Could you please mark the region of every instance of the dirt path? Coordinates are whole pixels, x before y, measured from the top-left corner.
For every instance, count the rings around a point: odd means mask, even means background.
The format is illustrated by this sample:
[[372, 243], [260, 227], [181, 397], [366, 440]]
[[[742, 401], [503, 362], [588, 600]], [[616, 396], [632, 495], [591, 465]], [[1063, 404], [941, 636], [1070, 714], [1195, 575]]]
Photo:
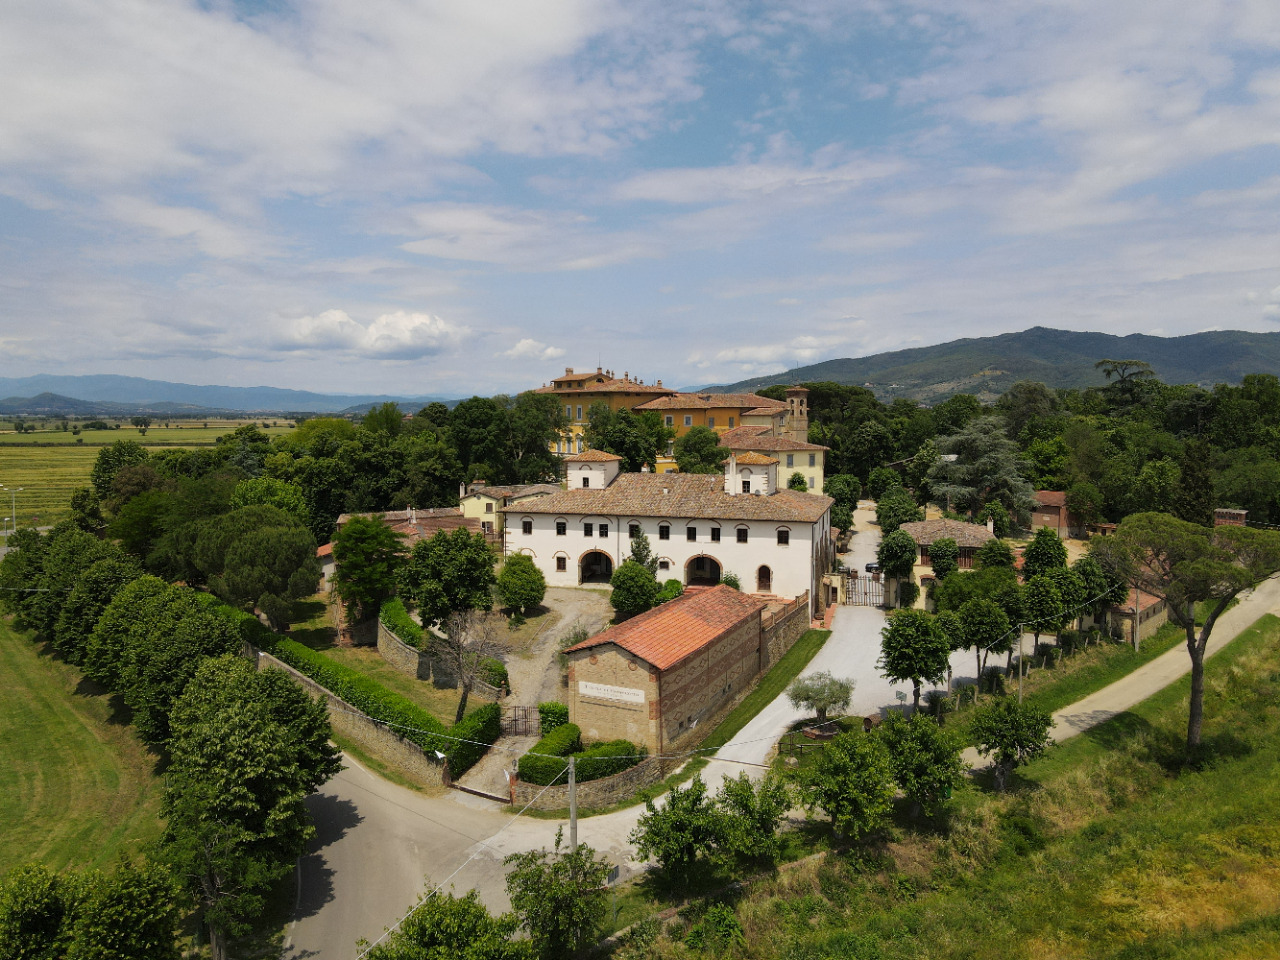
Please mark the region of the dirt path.
[[559, 639], [579, 623], [590, 633], [596, 633], [608, 623], [614, 612], [609, 603], [607, 592], [588, 589], [548, 588], [543, 604], [552, 611], [528, 655], [510, 658], [507, 665], [512, 691], [509, 703], [532, 706], [547, 700], [563, 700], [563, 691], [557, 659]]

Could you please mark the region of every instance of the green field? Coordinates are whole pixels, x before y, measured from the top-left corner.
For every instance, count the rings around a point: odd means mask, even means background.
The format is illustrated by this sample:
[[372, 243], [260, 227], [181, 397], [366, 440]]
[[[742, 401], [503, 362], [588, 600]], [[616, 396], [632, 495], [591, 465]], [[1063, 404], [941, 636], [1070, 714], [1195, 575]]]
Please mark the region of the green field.
[[0, 701], [0, 856], [0, 875], [22, 860], [39, 859], [54, 868], [110, 865], [119, 851], [136, 852], [159, 835], [162, 782], [154, 775], [155, 757], [141, 744], [130, 725], [114, 713], [111, 698], [81, 679], [78, 670], [47, 655], [5, 621], [0, 621], [0, 670], [6, 687]]
[[280, 419], [267, 421], [249, 420], [170, 421], [170, 426], [165, 428], [163, 420], [149, 428], [144, 436], [131, 426], [125, 425], [118, 429], [98, 430], [83, 430], [77, 437], [70, 430], [46, 429], [20, 434], [13, 431], [0, 431], [0, 445], [42, 445], [101, 446], [125, 439], [135, 440], [145, 445], [168, 445], [189, 446], [211, 444], [219, 437], [245, 424], [254, 424], [270, 437], [284, 435], [292, 431], [291, 421]]

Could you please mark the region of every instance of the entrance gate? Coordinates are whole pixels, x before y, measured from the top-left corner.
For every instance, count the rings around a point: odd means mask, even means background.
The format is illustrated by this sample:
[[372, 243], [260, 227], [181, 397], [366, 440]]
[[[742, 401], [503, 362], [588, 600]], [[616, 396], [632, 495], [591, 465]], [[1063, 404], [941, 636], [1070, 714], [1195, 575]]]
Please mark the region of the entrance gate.
[[504, 736], [535, 736], [540, 734], [540, 716], [536, 706], [528, 706], [514, 705], [507, 708], [507, 712], [501, 718], [501, 728]]
[[850, 605], [869, 606], [882, 606], [884, 602], [884, 581], [870, 577], [850, 578], [847, 586], [846, 603]]

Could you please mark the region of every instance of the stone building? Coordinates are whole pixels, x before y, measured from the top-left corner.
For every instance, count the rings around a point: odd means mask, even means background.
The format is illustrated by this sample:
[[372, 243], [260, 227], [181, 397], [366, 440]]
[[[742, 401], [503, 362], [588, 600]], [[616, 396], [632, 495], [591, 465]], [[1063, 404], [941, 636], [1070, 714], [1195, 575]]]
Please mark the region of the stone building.
[[571, 721], [581, 728], [584, 739], [594, 741], [625, 739], [646, 746], [651, 754], [667, 754], [696, 738], [751, 683], [767, 660], [762, 617], [766, 602], [722, 585], [694, 590], [565, 650], [570, 662], [567, 698]]

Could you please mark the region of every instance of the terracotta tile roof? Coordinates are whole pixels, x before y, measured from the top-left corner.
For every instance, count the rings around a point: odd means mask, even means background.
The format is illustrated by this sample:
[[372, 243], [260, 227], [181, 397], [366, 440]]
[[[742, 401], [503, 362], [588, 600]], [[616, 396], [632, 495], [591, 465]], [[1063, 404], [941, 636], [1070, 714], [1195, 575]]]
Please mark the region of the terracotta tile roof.
[[674, 393], [670, 395], [651, 400], [637, 406], [636, 410], [697, 409], [713, 409], [726, 408], [749, 409], [766, 408], [770, 411], [785, 411], [787, 407], [786, 403], [753, 394]]
[[1059, 491], [1044, 491], [1035, 491], [1035, 499], [1039, 505], [1047, 507], [1065, 507], [1066, 503], [1066, 493]]
[[1112, 605], [1119, 613], [1129, 615], [1146, 610], [1160, 603], [1164, 602], [1164, 598], [1140, 591], [1135, 588], [1130, 588], [1125, 605]]
[[[644, 384], [629, 378], [620, 379], [604, 377], [597, 382], [597, 374], [574, 374], [553, 379], [550, 385], [537, 388], [532, 392], [541, 393], [576, 394], [605, 393], [618, 393], [662, 396], [676, 392], [659, 384]], [[581, 387], [571, 387], [566, 384], [578, 381], [588, 381]]]
[[722, 461], [722, 464], [727, 464], [733, 459], [739, 464], [754, 465], [775, 465], [779, 463], [778, 459], [766, 456], [752, 451], [749, 451], [730, 459], [729, 457]]
[[319, 558], [331, 556], [333, 551], [333, 545], [331, 541], [318, 547], [316, 553]]
[[505, 514], [548, 514], [670, 518], [679, 519], [756, 520], [781, 522], [816, 523], [830, 509], [833, 499], [806, 492], [780, 490], [771, 495], [731, 494], [724, 492], [724, 475], [623, 473], [606, 488], [565, 490], [527, 502], [502, 508]]
[[606, 462], [623, 461], [623, 457], [603, 451], [589, 449], [581, 453], [569, 456], [563, 458], [565, 462]]
[[468, 486], [468, 496], [486, 496], [496, 500], [517, 498], [532, 495], [540, 495], [559, 491], [561, 487], [557, 484], [526, 484], [504, 485], [491, 485], [483, 483], [473, 483]]
[[729, 430], [720, 435], [719, 441], [720, 445], [735, 450], [772, 451], [788, 452], [799, 451], [807, 452], [826, 451], [828, 447], [796, 440], [790, 437], [773, 435], [767, 425], [748, 425]]
[[480, 519], [463, 517], [459, 506], [438, 508], [412, 508], [407, 510], [345, 514], [338, 517], [337, 524], [339, 528], [354, 516], [380, 518], [394, 531], [404, 536], [406, 546], [410, 547], [419, 540], [426, 539], [441, 531], [450, 532], [459, 528], [465, 528], [475, 534], [481, 534], [483, 530]]
[[659, 670], [666, 670], [707, 646], [723, 634], [750, 619], [759, 617], [767, 602], [722, 585], [690, 592], [566, 649], [566, 654], [613, 643]]
[[959, 547], [979, 547], [995, 537], [985, 526], [944, 518], [902, 524], [899, 529], [906, 531], [920, 545], [928, 545], [940, 539], [949, 538], [954, 539]]

